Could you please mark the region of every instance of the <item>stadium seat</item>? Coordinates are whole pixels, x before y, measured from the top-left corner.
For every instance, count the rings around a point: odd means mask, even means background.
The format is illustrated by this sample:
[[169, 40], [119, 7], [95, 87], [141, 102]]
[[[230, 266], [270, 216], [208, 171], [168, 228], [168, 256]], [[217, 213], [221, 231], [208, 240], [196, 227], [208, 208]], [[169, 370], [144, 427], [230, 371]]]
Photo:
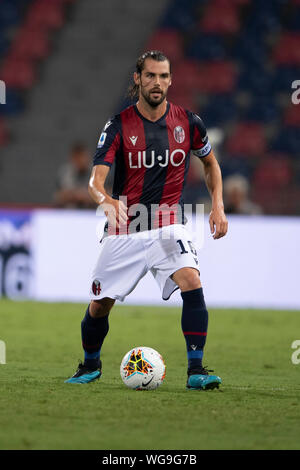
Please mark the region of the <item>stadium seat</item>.
[[230, 34], [235, 34], [239, 31], [240, 27], [240, 23], [239, 18], [238, 11], [235, 5], [230, 2], [212, 2], [208, 4], [204, 15], [201, 19], [199, 26], [200, 30], [205, 33]]
[[300, 104], [296, 105], [295, 104], [291, 104], [286, 110], [283, 117], [284, 125], [294, 127], [300, 127], [300, 110], [299, 108]]
[[272, 59], [276, 65], [295, 65], [300, 66], [300, 32], [285, 32], [280, 38], [278, 43], [275, 47], [273, 51]]
[[290, 160], [288, 155], [277, 153], [266, 155], [263, 161], [259, 163], [253, 175], [253, 181], [252, 181], [256, 188], [260, 187], [263, 188], [271, 188], [279, 190], [287, 186], [291, 183], [293, 173]]
[[202, 111], [203, 118], [207, 127], [215, 127], [222, 126], [227, 123], [231, 121], [236, 121], [239, 115], [237, 106], [234, 97], [229, 93], [223, 94], [211, 95], [208, 100], [207, 104]]
[[229, 154], [244, 157], [257, 157], [261, 156], [265, 153], [267, 145], [265, 134], [263, 126], [257, 123], [249, 122], [243, 122], [236, 125], [233, 131], [227, 140], [225, 145], [226, 151]]
[[160, 22], [159, 27], [162, 28], [168, 28], [175, 29], [181, 32], [187, 32], [192, 30], [196, 22], [194, 13], [194, 9], [198, 6], [199, 2], [198, 0], [189, 0], [189, 2], [176, 0], [171, 2], [169, 6], [166, 10]]
[[210, 62], [199, 62], [195, 60], [185, 60], [176, 65], [173, 70], [173, 77], [172, 87], [178, 91], [193, 88], [200, 93], [211, 93], [215, 94], [220, 93], [227, 93], [232, 91], [234, 87], [236, 79], [236, 70], [235, 65], [229, 62], [218, 61]]
[[26, 60], [27, 59], [42, 59], [48, 56], [50, 52], [50, 48], [49, 39], [47, 31], [43, 30], [40, 31], [38, 30], [33, 31], [23, 28], [18, 34], [11, 48], [10, 53], [14, 58]]
[[221, 165], [222, 175], [223, 179], [234, 174], [239, 174], [249, 179], [251, 178], [253, 170], [250, 159], [238, 158], [237, 159], [236, 155], [232, 156], [222, 152], [221, 156], [220, 167]]
[[20, 17], [17, 5], [9, 0], [3, 0], [1, 4], [0, 13], [0, 29], [1, 29], [15, 25], [20, 19]]
[[181, 106], [186, 109], [196, 112], [197, 110], [197, 103], [194, 90], [192, 89], [178, 90], [175, 88], [170, 87], [168, 94], [168, 98], [170, 102], [173, 102]]
[[268, 214], [292, 214], [296, 209], [295, 188], [293, 185], [293, 169], [289, 155], [277, 153], [269, 153], [263, 161], [259, 164], [254, 173], [251, 184], [252, 192], [256, 202], [260, 203], [265, 209]]
[[245, 31], [241, 31], [241, 32], [234, 42], [230, 51], [230, 55], [233, 60], [238, 60], [242, 64], [244, 68], [248, 69], [252, 69], [254, 67], [259, 67], [263, 68], [266, 64], [267, 52], [267, 48], [264, 42], [264, 38], [260, 31], [257, 31], [257, 33], [254, 37], [250, 34]]
[[192, 37], [187, 45], [185, 50], [187, 58], [195, 60], [207, 61], [212, 60], [223, 60], [227, 58], [227, 52], [222, 38], [220, 35], [212, 34], [199, 34], [199, 32], [196, 36]]
[[229, 93], [233, 91], [235, 87], [236, 83], [237, 73], [236, 67], [234, 63], [227, 61], [214, 61], [212, 62], [200, 63], [199, 68], [199, 79], [197, 82], [197, 88], [199, 92], [204, 93], [210, 93], [214, 94], [219, 93]]
[[32, 62], [24, 60], [13, 59], [5, 61], [0, 71], [0, 76], [5, 82], [7, 87], [25, 90], [31, 88], [35, 81], [36, 76], [34, 66]]
[[237, 78], [237, 88], [240, 90], [246, 90], [250, 92], [255, 95], [266, 96], [271, 97], [276, 91], [276, 84], [274, 84], [274, 76], [270, 73], [265, 70], [265, 66], [255, 65], [251, 64], [241, 65], [239, 70], [239, 74]]
[[145, 50], [159, 50], [163, 51], [170, 60], [172, 64], [174, 64], [183, 58], [183, 40], [181, 35], [178, 31], [170, 29], [160, 29], [153, 34], [150, 38], [146, 45]]
[[281, 113], [279, 108], [276, 102], [274, 95], [266, 96], [262, 95], [255, 96], [251, 104], [241, 115], [242, 119], [247, 121], [262, 122], [268, 123], [280, 119]]
[[287, 152], [295, 157], [299, 156], [300, 142], [300, 136], [299, 127], [291, 126], [283, 126], [280, 130], [274, 137], [270, 143], [270, 150], [277, 152], [283, 152], [283, 153]]
[[64, 23], [64, 13], [63, 2], [55, 0], [50, 1], [44, 0], [39, 1], [37, 0], [31, 6], [28, 12], [25, 21], [25, 26], [32, 30], [41, 29], [58, 29], [62, 27]]
[[299, 68], [296, 66], [284, 65], [280, 65], [280, 66], [276, 68], [274, 76], [274, 85], [273, 85], [277, 92], [281, 92], [282, 91], [286, 93], [288, 89], [292, 92], [291, 86], [293, 81], [298, 78], [298, 72]]
[[272, 188], [265, 188], [263, 187], [257, 188], [253, 186], [252, 188], [251, 195], [252, 200], [259, 205], [264, 208], [264, 212], [269, 215], [291, 215], [295, 214], [297, 210], [297, 205], [299, 210], [299, 205], [297, 197], [299, 198], [299, 191], [293, 186], [288, 186], [283, 188], [283, 190], [277, 191]]
[[198, 61], [188, 60], [184, 60], [177, 64], [173, 68], [173, 77], [172, 84], [170, 89], [176, 89], [179, 93], [183, 90], [192, 89], [190, 88], [196, 89], [198, 84], [199, 78], [200, 67]]

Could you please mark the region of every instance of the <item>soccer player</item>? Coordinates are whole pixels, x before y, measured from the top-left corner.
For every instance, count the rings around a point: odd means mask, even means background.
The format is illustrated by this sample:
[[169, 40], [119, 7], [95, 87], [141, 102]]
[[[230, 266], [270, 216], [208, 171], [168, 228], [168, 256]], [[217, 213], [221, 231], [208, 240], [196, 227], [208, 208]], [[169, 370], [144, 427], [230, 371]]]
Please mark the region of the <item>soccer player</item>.
[[[106, 123], [99, 140], [88, 190], [95, 202], [103, 208], [107, 218], [98, 259], [92, 275], [91, 288], [91, 300], [81, 324], [82, 342], [84, 353], [84, 362], [79, 364], [77, 371], [67, 382], [74, 383], [87, 383], [100, 378], [102, 371], [100, 356], [101, 348], [109, 329], [108, 316], [116, 300], [123, 300], [135, 287], [141, 278], [150, 270], [160, 287], [163, 299], [167, 300], [178, 287], [183, 301], [181, 326], [186, 343], [187, 357], [187, 388], [203, 390], [219, 387], [222, 378], [211, 374], [202, 363], [208, 323], [208, 315], [200, 279], [197, 255], [189, 234], [184, 224], [184, 217], [182, 195], [188, 169], [191, 150], [201, 160], [204, 166], [206, 183], [212, 199], [212, 207], [209, 219], [210, 227], [214, 240], [225, 236], [228, 227], [223, 204], [221, 171], [213, 152], [202, 120], [195, 114], [167, 101], [167, 93], [172, 81], [170, 60], [159, 51], [150, 51], [143, 54], [137, 61], [131, 93], [137, 97], [137, 102], [120, 113]], [[114, 162], [115, 168], [112, 198], [108, 195], [104, 187], [107, 175]]]

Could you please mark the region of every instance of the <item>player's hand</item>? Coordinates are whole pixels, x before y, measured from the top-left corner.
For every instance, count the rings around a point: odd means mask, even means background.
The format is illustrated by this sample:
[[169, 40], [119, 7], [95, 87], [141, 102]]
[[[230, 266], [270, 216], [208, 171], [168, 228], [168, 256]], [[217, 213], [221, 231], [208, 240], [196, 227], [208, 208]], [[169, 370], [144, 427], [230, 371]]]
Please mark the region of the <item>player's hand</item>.
[[218, 239], [226, 235], [226, 234], [228, 230], [228, 222], [225, 215], [224, 210], [220, 208], [213, 208], [211, 212], [210, 211], [209, 221], [211, 234], [213, 234], [213, 238]]
[[104, 201], [101, 205], [108, 220], [108, 222], [111, 227], [119, 229], [127, 225], [128, 216], [127, 215], [127, 208], [124, 202], [116, 199], [111, 198], [108, 200]]

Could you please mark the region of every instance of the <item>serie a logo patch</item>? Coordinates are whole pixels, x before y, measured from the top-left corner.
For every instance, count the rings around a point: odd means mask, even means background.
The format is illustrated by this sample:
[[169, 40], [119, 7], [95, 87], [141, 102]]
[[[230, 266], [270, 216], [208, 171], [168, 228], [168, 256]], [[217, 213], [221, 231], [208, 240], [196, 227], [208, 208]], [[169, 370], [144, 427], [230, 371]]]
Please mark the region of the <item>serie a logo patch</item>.
[[92, 286], [92, 291], [95, 296], [100, 295], [101, 290], [101, 286], [100, 281], [96, 279], [96, 280], [93, 281]]
[[98, 143], [97, 148], [102, 148], [105, 142], [107, 134], [106, 132], [102, 132], [99, 139]]

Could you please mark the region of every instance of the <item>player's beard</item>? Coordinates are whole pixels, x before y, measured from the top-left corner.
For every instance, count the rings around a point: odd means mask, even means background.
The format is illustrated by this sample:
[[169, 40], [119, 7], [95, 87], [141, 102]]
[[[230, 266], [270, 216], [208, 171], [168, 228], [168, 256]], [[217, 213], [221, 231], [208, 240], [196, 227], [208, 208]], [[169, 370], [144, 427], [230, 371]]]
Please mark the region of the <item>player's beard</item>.
[[145, 91], [143, 87], [141, 87], [141, 94], [147, 103], [153, 108], [155, 108], [161, 104], [166, 98], [166, 91], [165, 93], [161, 90], [159, 91], [161, 95], [156, 98], [152, 98], [153, 89], [148, 92]]

